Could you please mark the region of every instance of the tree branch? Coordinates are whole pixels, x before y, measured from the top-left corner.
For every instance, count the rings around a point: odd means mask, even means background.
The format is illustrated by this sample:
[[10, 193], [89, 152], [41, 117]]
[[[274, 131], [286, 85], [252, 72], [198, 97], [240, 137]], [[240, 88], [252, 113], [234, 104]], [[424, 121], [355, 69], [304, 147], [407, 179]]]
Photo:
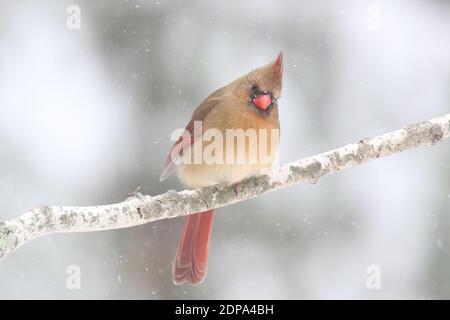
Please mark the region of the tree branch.
[[435, 119], [411, 125], [402, 129], [372, 138], [365, 138], [355, 143], [349, 144], [343, 147], [300, 160], [285, 164], [270, 173], [250, 178], [241, 183], [240, 192], [236, 194], [233, 187], [220, 185], [196, 190], [186, 190], [178, 192], [171, 190], [163, 194], [155, 196], [145, 196], [136, 192], [125, 201], [115, 204], [99, 206], [83, 207], [47, 206], [35, 208], [12, 220], [0, 222], [0, 259], [5, 257], [25, 243], [39, 236], [57, 232], [81, 232], [107, 230], [134, 226], [162, 219], [177, 217], [214, 208], [221, 207], [255, 197], [267, 192], [290, 186], [305, 180], [314, 183], [322, 176], [356, 166], [373, 159], [393, 154], [422, 145], [431, 145], [450, 137], [450, 113]]

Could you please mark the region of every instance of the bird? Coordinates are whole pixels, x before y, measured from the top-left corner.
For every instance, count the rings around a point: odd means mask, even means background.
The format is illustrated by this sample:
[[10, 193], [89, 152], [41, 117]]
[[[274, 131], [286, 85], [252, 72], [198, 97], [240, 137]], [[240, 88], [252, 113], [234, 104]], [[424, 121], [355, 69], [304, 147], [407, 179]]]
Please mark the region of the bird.
[[[160, 177], [160, 181], [165, 180], [176, 165], [179, 178], [184, 185], [190, 188], [202, 188], [222, 184], [235, 187], [235, 191], [239, 193], [239, 183], [248, 178], [268, 171], [275, 165], [278, 152], [280, 124], [278, 110], [278, 101], [281, 96], [283, 69], [283, 53], [282, 51], [268, 64], [255, 69], [213, 92], [195, 109], [184, 131], [175, 142], [167, 158]], [[215, 209], [191, 214], [187, 216], [173, 264], [172, 273], [173, 282], [177, 285], [185, 284], [198, 285], [204, 281], [207, 272], [209, 249]], [[210, 163], [198, 159], [197, 146], [205, 150], [213, 141], [207, 141], [206, 136], [209, 131], [226, 136], [230, 130], [254, 131], [258, 133], [267, 130], [275, 134], [257, 135], [256, 142], [250, 140], [250, 136], [244, 136], [244, 142], [239, 146], [238, 136], [233, 136], [229, 147], [228, 142], [217, 145], [210, 155], [224, 158], [230, 156], [226, 161]], [[257, 157], [252, 158], [255, 146], [267, 149], [267, 159], [263, 161]], [[238, 157], [239, 151], [243, 154], [239, 161]], [[221, 141], [216, 137], [213, 142]], [[199, 157], [205, 156], [205, 151]]]

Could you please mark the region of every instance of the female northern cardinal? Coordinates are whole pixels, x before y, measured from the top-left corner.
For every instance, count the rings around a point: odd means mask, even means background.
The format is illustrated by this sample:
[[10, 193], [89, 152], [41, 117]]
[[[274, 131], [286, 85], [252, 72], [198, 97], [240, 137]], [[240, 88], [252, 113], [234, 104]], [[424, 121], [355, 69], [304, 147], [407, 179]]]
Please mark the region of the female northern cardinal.
[[[254, 70], [212, 93], [195, 110], [185, 132], [174, 144], [165, 164], [160, 180], [166, 179], [174, 163], [177, 162], [179, 176], [184, 184], [192, 188], [200, 188], [219, 184], [236, 185], [244, 179], [262, 172], [270, 168], [277, 152], [279, 136], [279, 125], [277, 101], [281, 94], [283, 66], [283, 53], [281, 52], [273, 62], [265, 66]], [[207, 272], [208, 252], [215, 209], [207, 211], [193, 214], [188, 216], [175, 258], [173, 269], [173, 280], [175, 284], [181, 284], [187, 282], [194, 285], [202, 282]], [[227, 129], [241, 129], [245, 131], [249, 129], [259, 132], [263, 129], [277, 132], [275, 138], [270, 134], [256, 136], [258, 149], [264, 143], [269, 155], [269, 161], [251, 161], [250, 149], [254, 146], [246, 139], [244, 143], [244, 162], [211, 163], [197, 162], [192, 157], [198, 143], [202, 147], [206, 147], [208, 143], [204, 137], [208, 129], [214, 129], [225, 137]], [[215, 150], [215, 154], [223, 154], [225, 158], [228, 152], [239, 152], [234, 145], [232, 150], [223, 144], [222, 150]], [[198, 133], [194, 128], [197, 121], [201, 122], [202, 128]]]

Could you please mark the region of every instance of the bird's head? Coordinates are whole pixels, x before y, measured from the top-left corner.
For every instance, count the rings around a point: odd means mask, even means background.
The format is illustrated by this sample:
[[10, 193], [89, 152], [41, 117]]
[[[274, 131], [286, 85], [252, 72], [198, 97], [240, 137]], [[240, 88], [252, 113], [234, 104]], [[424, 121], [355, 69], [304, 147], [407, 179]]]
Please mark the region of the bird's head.
[[280, 52], [276, 58], [272, 62], [265, 66], [253, 70], [243, 77], [239, 79], [238, 88], [238, 95], [246, 99], [248, 106], [252, 108], [256, 111], [263, 114], [269, 114], [272, 109], [277, 107], [277, 102], [281, 95], [283, 68], [283, 52]]

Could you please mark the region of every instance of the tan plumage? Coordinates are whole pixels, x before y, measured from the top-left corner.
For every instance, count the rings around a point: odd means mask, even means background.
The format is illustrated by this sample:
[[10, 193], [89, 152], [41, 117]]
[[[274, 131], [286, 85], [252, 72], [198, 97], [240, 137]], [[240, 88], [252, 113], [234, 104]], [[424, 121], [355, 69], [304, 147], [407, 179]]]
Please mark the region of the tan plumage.
[[[185, 160], [177, 167], [179, 175], [184, 184], [194, 188], [209, 186], [221, 183], [234, 184], [268, 169], [272, 166], [272, 162], [265, 163], [258, 158], [256, 163], [252, 163], [249, 153], [250, 151], [250, 138], [245, 138], [245, 147], [244, 164], [231, 164], [225, 163], [227, 151], [225, 140], [222, 146], [223, 164], [194, 164], [193, 152], [184, 156], [183, 158], [191, 156], [190, 164], [184, 164]], [[226, 129], [242, 129], [244, 132], [249, 129], [266, 129], [270, 132], [271, 129], [279, 129], [278, 112], [275, 108], [269, 116], [262, 116], [250, 108], [242, 108], [237, 100], [237, 97], [230, 97], [224, 101], [219, 101], [210, 111], [203, 120], [203, 131], [213, 128], [219, 130], [226, 139]], [[261, 143], [266, 143], [268, 147], [268, 154], [274, 158], [278, 148], [278, 142], [279, 136], [276, 137], [276, 141], [272, 141], [270, 133], [268, 133], [266, 142], [261, 142], [259, 135], [256, 135], [257, 145]], [[237, 162], [238, 147], [237, 138], [235, 138], [234, 149], [234, 159]], [[203, 141], [203, 151], [211, 141]], [[202, 143], [202, 141], [198, 141], [194, 143]]]
[[[238, 183], [244, 179], [270, 169], [277, 154], [279, 141], [279, 129], [278, 106], [277, 101], [281, 94], [283, 63], [283, 56], [281, 52], [274, 61], [268, 65], [254, 70], [244, 76], [237, 79], [226, 86], [217, 90], [205, 99], [194, 111], [191, 119], [186, 128], [190, 134], [189, 138], [181, 137], [175, 144], [167, 160], [161, 178], [165, 179], [176, 160], [182, 160], [177, 166], [179, 177], [184, 184], [193, 188], [205, 187], [221, 183], [230, 185]], [[187, 281], [192, 284], [197, 284], [201, 282], [206, 274], [206, 267], [208, 252], [208, 245], [212, 224], [213, 211], [189, 216], [174, 264], [174, 281], [178, 284]], [[238, 147], [237, 138], [234, 139], [234, 146], [230, 147], [226, 145], [227, 130], [231, 129], [254, 130], [256, 134], [256, 140], [245, 139], [243, 154], [245, 160], [241, 163], [195, 163], [194, 155], [200, 156], [204, 153], [195, 154], [196, 146], [205, 151], [212, 142], [203, 139], [211, 129], [222, 134], [224, 144], [219, 144], [220, 148], [214, 149], [213, 156], [223, 155], [222, 159], [226, 161], [232, 149], [235, 156], [241, 151]], [[202, 132], [196, 136], [193, 129], [195, 121], [202, 121]], [[266, 145], [268, 159], [261, 159], [259, 147]], [[266, 130], [266, 136], [259, 136], [261, 129]], [[255, 160], [255, 147], [258, 153]]]

